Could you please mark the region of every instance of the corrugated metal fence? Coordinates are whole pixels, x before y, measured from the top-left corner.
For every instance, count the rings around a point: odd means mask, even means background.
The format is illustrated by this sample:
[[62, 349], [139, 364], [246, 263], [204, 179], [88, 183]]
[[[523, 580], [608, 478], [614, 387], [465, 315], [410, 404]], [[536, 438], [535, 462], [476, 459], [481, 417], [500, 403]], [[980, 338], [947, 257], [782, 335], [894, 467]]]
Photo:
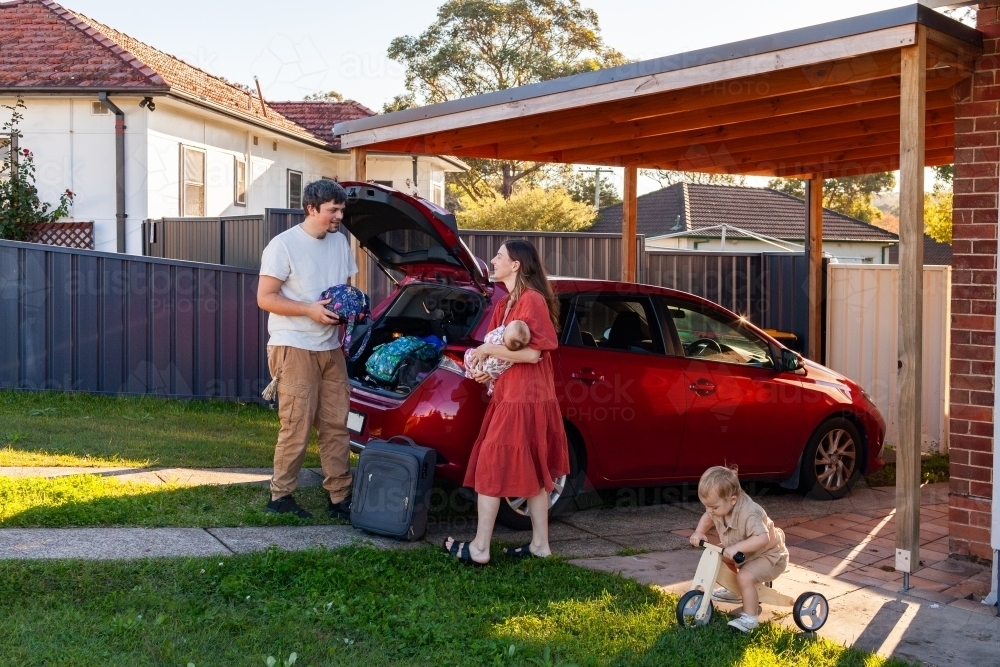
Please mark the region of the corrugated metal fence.
[[[827, 365], [856, 381], [870, 393], [887, 422], [887, 443], [896, 443], [896, 404], [898, 308], [898, 266], [830, 265], [828, 273]], [[922, 416], [923, 449], [947, 451], [949, 430], [950, 304], [950, 266], [926, 266], [924, 270]]]
[[52, 247], [34, 244], [0, 241], [0, 388], [68, 390], [102, 393], [156, 394], [179, 397], [215, 397], [256, 401], [268, 377], [265, 358], [266, 320], [256, 306], [257, 276], [255, 270]]
[[791, 347], [801, 352], [806, 349], [808, 333], [808, 299], [806, 290], [807, 262], [804, 254], [780, 253], [763, 253], [749, 254], [714, 252], [646, 251], [646, 283], [692, 293], [719, 304], [746, 317], [757, 326], [795, 335], [795, 342], [784, 340]]

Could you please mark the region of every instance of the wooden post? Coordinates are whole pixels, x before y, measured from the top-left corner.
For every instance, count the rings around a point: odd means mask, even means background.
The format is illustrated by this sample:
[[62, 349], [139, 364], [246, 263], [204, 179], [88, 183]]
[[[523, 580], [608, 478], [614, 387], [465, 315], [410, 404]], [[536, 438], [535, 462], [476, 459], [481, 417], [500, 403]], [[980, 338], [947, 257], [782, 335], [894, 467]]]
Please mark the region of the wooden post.
[[[368, 259], [366, 253], [353, 236], [351, 240], [352, 249], [359, 272], [354, 276], [353, 284], [361, 289], [367, 294], [371, 292], [368, 277]], [[351, 169], [350, 180], [360, 182], [367, 182], [367, 150], [363, 148], [351, 148]]]
[[637, 267], [636, 243], [637, 197], [637, 167], [626, 167], [624, 174], [622, 231], [622, 252], [621, 281], [626, 282], [635, 282]]
[[921, 441], [923, 262], [923, 212], [925, 152], [926, 28], [918, 25], [917, 44], [901, 48], [900, 179], [898, 334], [897, 420], [898, 430], [896, 477], [896, 570], [904, 573], [904, 591], [909, 587], [909, 574], [919, 569], [920, 469]]
[[807, 259], [808, 341], [807, 358], [823, 364], [822, 354], [823, 276], [823, 234], [822, 227], [824, 178], [820, 175], [815, 175], [806, 181], [806, 217], [805, 250]]

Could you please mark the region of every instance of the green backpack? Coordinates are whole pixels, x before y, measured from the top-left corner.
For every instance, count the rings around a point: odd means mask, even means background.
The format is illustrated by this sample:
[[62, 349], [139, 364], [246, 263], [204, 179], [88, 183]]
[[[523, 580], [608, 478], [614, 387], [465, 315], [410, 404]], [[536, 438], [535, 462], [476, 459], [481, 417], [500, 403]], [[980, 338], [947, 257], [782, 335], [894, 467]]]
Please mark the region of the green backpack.
[[366, 362], [365, 367], [369, 377], [377, 382], [388, 385], [392, 385], [397, 381], [400, 369], [406, 359], [417, 359], [428, 362], [438, 359], [438, 351], [436, 346], [413, 336], [404, 336], [376, 347]]

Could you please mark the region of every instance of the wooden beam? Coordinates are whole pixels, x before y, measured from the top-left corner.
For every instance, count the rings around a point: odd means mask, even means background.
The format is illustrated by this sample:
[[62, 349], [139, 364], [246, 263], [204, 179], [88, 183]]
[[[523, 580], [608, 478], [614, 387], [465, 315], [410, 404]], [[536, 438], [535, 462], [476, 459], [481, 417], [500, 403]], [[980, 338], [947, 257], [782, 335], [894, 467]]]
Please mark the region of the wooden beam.
[[909, 574], [919, 569], [920, 476], [922, 405], [923, 243], [923, 215], [925, 151], [925, 98], [926, 72], [923, 65], [926, 59], [926, 29], [919, 25], [916, 45], [901, 49], [900, 146], [900, 186], [898, 326], [897, 423], [896, 516], [896, 570], [904, 573], [904, 589], [909, 583]]
[[807, 336], [808, 346], [806, 356], [812, 360], [822, 364], [822, 319], [824, 303], [823, 294], [823, 272], [822, 268], [823, 252], [823, 192], [824, 180], [822, 176], [817, 176], [806, 181], [806, 217], [805, 252], [807, 259], [807, 290], [808, 312]]
[[[827, 138], [858, 135], [873, 132], [884, 125], [883, 129], [898, 129], [899, 106], [898, 95], [890, 98], [859, 105], [852, 102], [848, 105], [810, 112], [755, 119], [733, 110], [734, 123], [722, 124], [716, 123], [696, 129], [621, 141], [591, 145], [560, 151], [556, 154], [533, 154], [530, 161], [546, 161], [556, 156], [569, 163], [587, 163], [594, 159], [657, 151], [678, 147], [767, 136], [771, 142], [777, 137], [787, 136], [791, 143], [803, 142], [794, 133], [820, 133]], [[928, 126], [954, 119], [954, 103], [948, 91], [943, 90], [928, 94]], [[707, 122], [702, 114], [696, 114], [702, 119], [693, 121], [702, 124]], [[715, 109], [713, 119], [717, 121], [719, 109]]]
[[631, 167], [625, 169], [624, 178], [622, 230], [622, 282], [636, 282], [637, 261], [636, 240], [637, 206], [637, 168]]
[[[505, 101], [483, 107], [345, 134], [341, 136], [341, 145], [345, 148], [368, 146], [389, 141], [477, 125], [490, 124], [509, 119], [591, 106], [602, 103], [621, 103], [632, 98], [688, 88], [695, 88], [752, 76], [781, 72], [800, 72], [805, 68], [862, 56], [870, 61], [880, 52], [896, 50], [902, 45], [915, 43], [915, 27], [910, 24], [785, 49], [676, 69], [671, 71], [615, 81], [589, 87], [514, 101]], [[818, 79], [811, 87], [822, 85], [823, 81]]]
[[[871, 123], [873, 132], [849, 135], [845, 133], [857, 129], [854, 123], [845, 128], [830, 127], [830, 136], [826, 136], [822, 127], [814, 130], [756, 137], [744, 140], [706, 144], [694, 144], [665, 151], [627, 155], [613, 162], [618, 166], [638, 165], [661, 161], [684, 161], [688, 166], [686, 170], [697, 170], [700, 166], [715, 164], [724, 159], [736, 166], [764, 161], [794, 160], [800, 156], [811, 156], [827, 154], [839, 154], [845, 151], [887, 145], [893, 146], [893, 152], [898, 148], [900, 137], [898, 116]], [[954, 136], [954, 120], [948, 120], [941, 123], [927, 126], [929, 139], [949, 138]], [[773, 136], [773, 144], [767, 140]]]
[[[359, 270], [354, 279], [354, 284], [367, 294], [370, 293], [368, 270], [368, 255], [352, 235], [351, 240], [352, 252]], [[367, 150], [363, 148], [351, 148], [350, 167], [351, 171], [350, 180], [360, 182], [367, 182]]]
[[[898, 149], [894, 149], [892, 153], [881, 157], [874, 157], [867, 159], [864, 163], [852, 162], [840, 164], [812, 165], [790, 165], [779, 168], [772, 167], [768, 169], [755, 172], [743, 172], [748, 175], [789, 178], [807, 178], [821, 167], [824, 178], [855, 177], [866, 174], [879, 173], [898, 170], [900, 164]], [[925, 166], [931, 166], [949, 165], [954, 163], [954, 149], [950, 147], [928, 150], [925, 154]], [[722, 170], [710, 173], [729, 173]]]

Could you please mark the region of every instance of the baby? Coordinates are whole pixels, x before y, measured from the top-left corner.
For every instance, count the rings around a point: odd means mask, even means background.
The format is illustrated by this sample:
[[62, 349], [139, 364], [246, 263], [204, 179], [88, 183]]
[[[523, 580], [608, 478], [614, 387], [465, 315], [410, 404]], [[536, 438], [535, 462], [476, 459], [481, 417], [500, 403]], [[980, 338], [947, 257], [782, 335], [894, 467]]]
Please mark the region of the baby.
[[[530, 343], [530, 332], [526, 323], [519, 320], [514, 320], [505, 326], [501, 326], [487, 333], [484, 338], [485, 344], [503, 345], [511, 351], [521, 350]], [[466, 376], [472, 379], [474, 370], [483, 372], [490, 376], [491, 380], [488, 385], [488, 394], [492, 395], [495, 382], [503, 372], [512, 367], [512, 363], [490, 356], [478, 364], [474, 363], [472, 356], [474, 349], [468, 349], [465, 354], [465, 360]]]
[[[758, 595], [755, 585], [775, 580], [788, 566], [788, 554], [782, 530], [774, 525], [761, 506], [754, 502], [740, 487], [737, 473], [728, 467], [714, 466], [705, 471], [700, 480], [698, 488], [699, 498], [706, 509], [690, 539], [692, 546], [699, 546], [701, 540], [706, 540], [706, 532], [714, 526], [721, 540], [724, 561], [732, 563], [735, 554], [742, 552], [745, 558], [736, 576], [743, 604], [742, 614], [727, 625], [743, 632], [749, 632], [758, 626]], [[723, 602], [739, 602], [740, 598], [721, 586], [712, 593], [713, 599]]]

